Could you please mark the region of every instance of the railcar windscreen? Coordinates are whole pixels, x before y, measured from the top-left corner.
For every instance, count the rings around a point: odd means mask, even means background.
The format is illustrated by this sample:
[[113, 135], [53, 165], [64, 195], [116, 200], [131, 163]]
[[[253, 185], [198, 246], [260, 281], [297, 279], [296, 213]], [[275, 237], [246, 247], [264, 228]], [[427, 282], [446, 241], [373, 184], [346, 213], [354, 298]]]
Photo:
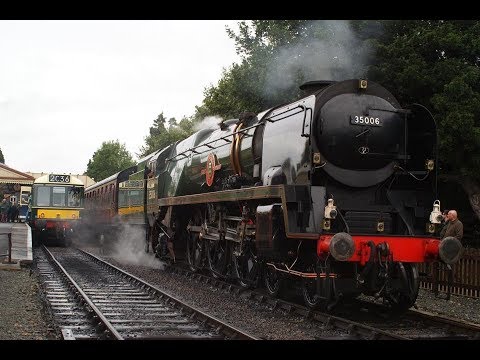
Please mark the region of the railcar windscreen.
[[64, 207], [65, 205], [65, 187], [53, 187], [53, 206], [60, 206]]
[[34, 205], [39, 206], [49, 206], [50, 204], [50, 188], [46, 186], [40, 186], [37, 188], [36, 195], [37, 195], [36, 200]]

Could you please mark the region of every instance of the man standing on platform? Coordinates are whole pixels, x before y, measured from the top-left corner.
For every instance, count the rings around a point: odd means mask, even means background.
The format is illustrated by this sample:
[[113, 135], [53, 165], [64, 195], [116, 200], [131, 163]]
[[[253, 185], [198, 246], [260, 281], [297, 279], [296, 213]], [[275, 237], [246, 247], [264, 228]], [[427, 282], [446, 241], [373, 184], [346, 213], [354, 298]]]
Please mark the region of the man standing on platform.
[[446, 219], [446, 223], [440, 232], [440, 238], [443, 239], [446, 237], [451, 236], [457, 238], [460, 242], [463, 237], [463, 226], [462, 222], [458, 218], [456, 210], [450, 210], [447, 215]]

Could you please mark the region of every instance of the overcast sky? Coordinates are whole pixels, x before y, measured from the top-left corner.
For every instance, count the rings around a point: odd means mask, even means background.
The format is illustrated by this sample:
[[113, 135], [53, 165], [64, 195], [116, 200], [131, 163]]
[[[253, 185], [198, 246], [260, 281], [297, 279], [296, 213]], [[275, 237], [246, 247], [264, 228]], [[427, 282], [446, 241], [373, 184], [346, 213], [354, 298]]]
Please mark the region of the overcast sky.
[[135, 158], [153, 121], [162, 110], [167, 118], [174, 117], [178, 119], [194, 114], [194, 107], [202, 103], [204, 87], [217, 84], [223, 69], [240, 60], [236, 54], [234, 41], [229, 38], [225, 30], [225, 24], [235, 29], [238, 21], [200, 20], [192, 21], [157, 20], [153, 21], [2, 21], [0, 23], [0, 145], [7, 165], [22, 172], [61, 172], [81, 174], [86, 170], [88, 161], [105, 140], [118, 140], [123, 143]]

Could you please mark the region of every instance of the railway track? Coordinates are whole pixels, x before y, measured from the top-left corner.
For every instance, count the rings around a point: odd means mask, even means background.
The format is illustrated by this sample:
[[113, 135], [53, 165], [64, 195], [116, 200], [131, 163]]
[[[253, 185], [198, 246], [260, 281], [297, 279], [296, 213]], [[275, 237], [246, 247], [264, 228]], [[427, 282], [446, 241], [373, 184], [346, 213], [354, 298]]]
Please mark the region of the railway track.
[[248, 334], [188, 305], [163, 291], [122, 270], [78, 249], [68, 248], [47, 248], [43, 246], [35, 255], [35, 259], [44, 290], [55, 322], [61, 331], [64, 339], [228, 339], [246, 339], [253, 340], [258, 338]]
[[300, 304], [277, 298], [273, 298], [260, 289], [248, 289], [224, 280], [217, 279], [207, 275], [191, 271], [185, 266], [166, 266], [166, 270], [197, 281], [197, 282], [212, 285], [222, 290], [234, 293], [238, 296], [249, 300], [256, 303], [260, 303], [273, 310], [300, 316], [317, 323], [325, 329], [334, 329], [339, 330], [345, 335], [339, 336], [331, 337], [325, 336], [322, 340], [335, 339], [353, 339], [384, 340], [408, 340], [407, 337], [380, 329], [355, 321], [346, 318], [311, 310]]
[[208, 275], [192, 272], [184, 266], [168, 266], [168, 270], [186, 277], [195, 279], [200, 282], [216, 286], [221, 289], [236, 293], [240, 296], [262, 303], [274, 309], [296, 314], [315, 321], [322, 323], [324, 327], [336, 328], [348, 332], [349, 337], [355, 339], [427, 340], [442, 340], [446, 339], [455, 340], [480, 339], [480, 325], [466, 322], [464, 321], [413, 309], [399, 315], [390, 313], [385, 307], [374, 303], [357, 300], [348, 306], [341, 306], [329, 314], [317, 311], [312, 311], [299, 303], [271, 297], [260, 289], [250, 290], [225, 280], [215, 279]]
[[[410, 310], [401, 316], [391, 316], [385, 308], [376, 304], [368, 304], [362, 301], [356, 301], [349, 306], [339, 307], [340, 311], [336, 310], [329, 314], [308, 309], [300, 302], [270, 297], [263, 289], [246, 289], [236, 284], [230, 279], [223, 280], [211, 277], [208, 273], [191, 272], [185, 265], [178, 264], [174, 266], [167, 265], [165, 271], [181, 276], [198, 283], [216, 287], [222, 291], [232, 293], [236, 296], [244, 298], [273, 310], [300, 316], [311, 321], [318, 323], [321, 328], [338, 330], [345, 334], [336, 338], [349, 339], [411, 340], [450, 339], [479, 339], [480, 326], [475, 324], [415, 310]], [[87, 253], [94, 258], [95, 255]], [[329, 339], [328, 335], [325, 339]]]
[[401, 314], [394, 314], [390, 313], [381, 305], [369, 301], [359, 300], [350, 309], [346, 310], [347, 314], [345, 314], [345, 310], [340, 310], [340, 314], [367, 325], [404, 336], [414, 340], [480, 340], [480, 325], [471, 323], [445, 316], [418, 310], [412, 308]]

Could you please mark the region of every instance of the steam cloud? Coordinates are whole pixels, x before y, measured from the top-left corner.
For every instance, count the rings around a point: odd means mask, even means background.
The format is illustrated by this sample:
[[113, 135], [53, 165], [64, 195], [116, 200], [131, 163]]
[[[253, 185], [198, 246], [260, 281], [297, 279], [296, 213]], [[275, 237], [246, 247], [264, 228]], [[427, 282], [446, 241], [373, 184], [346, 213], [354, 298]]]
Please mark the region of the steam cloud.
[[[81, 247], [93, 247], [99, 249], [101, 255], [113, 258], [119, 262], [125, 264], [130, 264], [143, 266], [163, 270], [165, 265], [157, 258], [156, 258], [150, 249], [149, 253], [145, 253], [145, 228], [139, 225], [135, 226], [116, 222], [119, 220], [114, 221], [111, 227], [109, 226], [103, 230], [101, 225], [91, 216], [84, 216], [81, 228], [73, 241], [74, 244]], [[101, 236], [102, 231], [104, 236]]]
[[205, 118], [194, 126], [194, 130], [197, 131], [207, 128], [218, 128], [218, 124], [224, 120], [220, 117], [216, 116], [210, 116]]
[[[304, 81], [319, 80], [342, 80], [365, 77], [371, 48], [367, 43], [358, 38], [352, 30], [348, 21], [329, 21], [324, 20], [311, 22], [308, 34], [296, 43], [280, 48], [272, 63], [268, 67], [265, 85], [263, 90], [265, 95], [270, 96], [289, 88], [300, 76]], [[324, 40], [319, 40], [319, 34], [323, 35]]]
[[139, 226], [136, 227], [125, 224], [121, 224], [116, 239], [113, 240], [112, 249], [112, 257], [122, 263], [138, 265], [163, 270], [164, 266], [162, 262], [153, 255], [152, 252], [146, 253], [144, 249], [145, 245], [145, 229]]

